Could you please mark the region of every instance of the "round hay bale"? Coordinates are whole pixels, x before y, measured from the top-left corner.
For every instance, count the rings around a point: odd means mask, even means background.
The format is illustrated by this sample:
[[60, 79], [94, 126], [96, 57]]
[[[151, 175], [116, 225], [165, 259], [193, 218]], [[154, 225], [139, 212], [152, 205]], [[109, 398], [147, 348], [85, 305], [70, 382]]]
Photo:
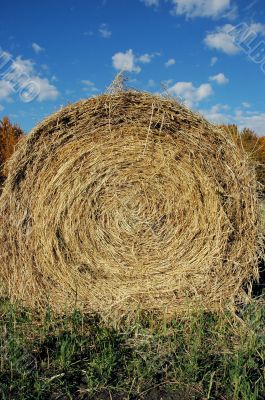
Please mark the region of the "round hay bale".
[[0, 228], [1, 278], [2, 291], [13, 300], [20, 299], [26, 306], [45, 307], [48, 303], [56, 312], [63, 312], [67, 307], [78, 306], [89, 312], [109, 313], [119, 315], [137, 310], [153, 310], [169, 313], [179, 313], [191, 308], [215, 309], [240, 297], [244, 286], [258, 276], [258, 211], [255, 176], [247, 163], [246, 157], [224, 132], [174, 100], [131, 90], [102, 95], [70, 105], [50, 116], [36, 127], [20, 145], [9, 164], [9, 173], [0, 202], [2, 219]]

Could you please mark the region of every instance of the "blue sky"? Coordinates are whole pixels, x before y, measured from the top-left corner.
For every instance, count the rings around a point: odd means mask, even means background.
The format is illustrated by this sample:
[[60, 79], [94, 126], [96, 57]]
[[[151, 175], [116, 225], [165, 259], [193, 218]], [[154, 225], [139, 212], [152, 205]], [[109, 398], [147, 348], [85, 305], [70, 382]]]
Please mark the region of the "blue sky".
[[[0, 119], [6, 114], [27, 132], [46, 116], [69, 103], [104, 92], [121, 69], [127, 71], [130, 86], [156, 93], [163, 92], [164, 88], [173, 96], [204, 115], [215, 123], [237, 123], [240, 128], [250, 127], [260, 134], [265, 134], [265, 104], [264, 100], [265, 78], [265, 27], [264, 0], [106, 0], [22, 1], [12, 0], [1, 5], [0, 44]], [[230, 34], [237, 26], [243, 26], [244, 30], [237, 36]], [[27, 96], [28, 82], [34, 87]]]

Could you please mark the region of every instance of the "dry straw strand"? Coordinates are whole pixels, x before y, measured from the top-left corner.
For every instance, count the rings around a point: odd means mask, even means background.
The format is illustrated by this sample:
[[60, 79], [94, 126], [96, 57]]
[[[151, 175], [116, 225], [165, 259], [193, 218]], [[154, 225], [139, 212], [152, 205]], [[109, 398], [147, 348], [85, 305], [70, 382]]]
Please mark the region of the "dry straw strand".
[[28, 306], [43, 309], [49, 304], [56, 312], [64, 312], [67, 308], [77, 306], [88, 312], [97, 312], [119, 318], [140, 309], [170, 314], [181, 313], [193, 308], [218, 309], [225, 304], [242, 298], [243, 287], [258, 277], [259, 237], [258, 205], [255, 177], [243, 153], [224, 132], [174, 100], [146, 93], [119, 89], [68, 106], [49, 117], [32, 130], [9, 162], [9, 173], [0, 201], [1, 216], [0, 239], [1, 266], [0, 275], [2, 294], [21, 301]]

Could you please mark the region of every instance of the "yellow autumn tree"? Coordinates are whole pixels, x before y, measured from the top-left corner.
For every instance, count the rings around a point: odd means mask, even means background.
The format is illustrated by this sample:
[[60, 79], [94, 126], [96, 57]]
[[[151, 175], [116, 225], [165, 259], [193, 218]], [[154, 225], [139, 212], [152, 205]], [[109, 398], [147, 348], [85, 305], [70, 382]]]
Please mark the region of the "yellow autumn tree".
[[5, 116], [0, 122], [0, 184], [2, 184], [4, 180], [6, 175], [4, 166], [6, 162], [14, 152], [15, 146], [20, 139], [23, 138], [24, 134], [22, 130], [18, 125], [14, 125], [10, 122], [9, 118]]

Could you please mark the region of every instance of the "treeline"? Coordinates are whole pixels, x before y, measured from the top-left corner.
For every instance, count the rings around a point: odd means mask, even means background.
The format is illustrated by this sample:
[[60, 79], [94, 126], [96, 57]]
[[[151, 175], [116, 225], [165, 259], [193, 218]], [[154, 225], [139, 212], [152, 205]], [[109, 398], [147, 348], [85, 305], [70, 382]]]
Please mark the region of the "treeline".
[[19, 140], [24, 137], [24, 133], [21, 128], [17, 125], [11, 123], [8, 117], [4, 117], [0, 122], [0, 185], [2, 185], [6, 177], [5, 163], [10, 157], [13, 154], [15, 147]]

